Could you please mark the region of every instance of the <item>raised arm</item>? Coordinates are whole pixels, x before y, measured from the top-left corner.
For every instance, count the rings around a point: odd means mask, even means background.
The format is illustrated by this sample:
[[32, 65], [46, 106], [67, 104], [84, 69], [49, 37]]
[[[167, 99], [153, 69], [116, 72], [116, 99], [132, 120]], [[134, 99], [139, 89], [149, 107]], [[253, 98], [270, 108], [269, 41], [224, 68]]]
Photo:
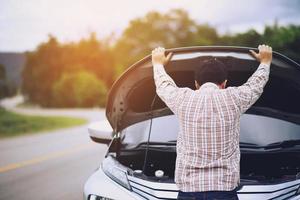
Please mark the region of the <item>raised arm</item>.
[[165, 66], [170, 60], [172, 56], [172, 52], [165, 56], [165, 49], [160, 47], [158, 47], [152, 51], [152, 60], [154, 76], [154, 79], [156, 87], [156, 92], [157, 94], [166, 104], [175, 114], [176, 112], [176, 104], [180, 102], [183, 98], [184, 93], [186, 89], [177, 87], [177, 86], [173, 80], [166, 72], [164, 68], [164, 64]]
[[242, 113], [246, 111], [248, 109], [256, 102], [263, 92], [264, 87], [269, 79], [270, 67], [272, 59], [272, 48], [266, 45], [259, 45], [258, 50], [259, 48], [259, 53], [257, 53], [251, 50], [250, 51], [255, 58], [260, 62], [260, 64], [258, 68], [254, 73], [248, 80], [246, 83], [241, 86], [233, 88], [234, 94], [236, 96], [238, 107], [239, 105], [240, 110]]

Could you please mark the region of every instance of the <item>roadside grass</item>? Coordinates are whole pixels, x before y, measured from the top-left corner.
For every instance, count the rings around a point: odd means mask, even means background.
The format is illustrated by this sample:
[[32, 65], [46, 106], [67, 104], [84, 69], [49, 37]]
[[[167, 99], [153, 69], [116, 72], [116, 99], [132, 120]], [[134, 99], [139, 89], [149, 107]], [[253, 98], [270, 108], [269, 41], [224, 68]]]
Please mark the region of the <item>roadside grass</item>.
[[45, 116], [33, 116], [17, 114], [6, 110], [0, 107], [0, 138], [17, 136], [21, 135], [34, 133], [47, 131], [54, 130], [62, 128], [66, 128], [74, 126], [78, 126], [87, 123], [85, 119], [66, 117], [56, 116], [58, 117], [52, 116], [51, 117]]

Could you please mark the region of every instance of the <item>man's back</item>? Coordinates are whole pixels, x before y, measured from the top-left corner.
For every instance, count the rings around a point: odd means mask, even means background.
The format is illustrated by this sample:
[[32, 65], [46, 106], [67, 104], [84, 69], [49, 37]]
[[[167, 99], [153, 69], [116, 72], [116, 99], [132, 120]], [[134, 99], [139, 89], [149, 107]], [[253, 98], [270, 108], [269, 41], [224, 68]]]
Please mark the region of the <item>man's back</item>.
[[[270, 66], [272, 58], [272, 49], [267, 46], [263, 45], [259, 47], [259, 55], [252, 51], [252, 55], [261, 62], [258, 68], [248, 80], [246, 83], [238, 87], [231, 87], [224, 89], [227, 81], [224, 69], [224, 64], [216, 60], [209, 61], [198, 72], [195, 82], [197, 90], [192, 90], [188, 88], [179, 88], [171, 78], [165, 71], [163, 65], [167, 60], [171, 58], [170, 54], [165, 58], [163, 48], [158, 48], [152, 52], [152, 58], [156, 91], [159, 96], [179, 119], [180, 129], [177, 140], [177, 155], [175, 173], [175, 182], [180, 190], [179, 196], [198, 195], [193, 192], [221, 191], [225, 193], [215, 193], [222, 199], [224, 199], [222, 195], [228, 196], [227, 191], [234, 191], [239, 182], [239, 164], [240, 160], [239, 141], [240, 116], [255, 103], [262, 93], [263, 89], [269, 78]], [[229, 196], [237, 197], [236, 193], [232, 192]]]
[[239, 125], [240, 111], [236, 103], [236, 99], [231, 95], [231, 89], [220, 90], [216, 84], [210, 83], [205, 83], [200, 89], [195, 91], [188, 89], [187, 88], [183, 100], [176, 113], [180, 122], [180, 130], [177, 141], [177, 155], [175, 176], [175, 180], [179, 188], [183, 191], [192, 191], [233, 190], [237, 185], [239, 178], [239, 160], [240, 156], [239, 149]]

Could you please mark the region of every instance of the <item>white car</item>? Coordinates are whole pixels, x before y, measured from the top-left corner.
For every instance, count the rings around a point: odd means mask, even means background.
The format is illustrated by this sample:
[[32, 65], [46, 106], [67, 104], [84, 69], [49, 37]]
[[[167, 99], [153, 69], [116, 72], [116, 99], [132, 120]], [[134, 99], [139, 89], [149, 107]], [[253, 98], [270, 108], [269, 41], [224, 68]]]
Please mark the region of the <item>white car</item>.
[[[176, 140], [179, 127], [177, 119], [156, 94], [153, 78], [153, 71], [150, 56], [148, 56], [130, 67], [114, 84], [109, 94], [106, 109], [107, 121], [94, 123], [89, 126], [90, 137], [96, 142], [109, 144], [107, 155], [101, 165], [87, 180], [84, 187], [84, 200], [92, 200], [110, 199], [117, 200], [146, 199], [177, 199], [178, 188], [174, 182], [174, 172], [176, 156]], [[300, 65], [288, 58], [274, 51], [269, 81], [262, 96], [241, 118], [240, 146], [241, 154], [241, 161], [240, 165], [241, 179], [238, 194], [240, 200], [300, 199]], [[166, 70], [180, 87], [189, 87], [195, 89], [193, 75], [198, 63], [209, 57], [215, 57], [224, 62], [228, 69], [229, 74], [228, 81], [228, 86], [235, 86], [243, 84], [257, 68], [259, 64], [249, 53], [250, 48], [240, 47], [191, 47], [167, 50], [174, 53], [170, 63], [166, 66]]]

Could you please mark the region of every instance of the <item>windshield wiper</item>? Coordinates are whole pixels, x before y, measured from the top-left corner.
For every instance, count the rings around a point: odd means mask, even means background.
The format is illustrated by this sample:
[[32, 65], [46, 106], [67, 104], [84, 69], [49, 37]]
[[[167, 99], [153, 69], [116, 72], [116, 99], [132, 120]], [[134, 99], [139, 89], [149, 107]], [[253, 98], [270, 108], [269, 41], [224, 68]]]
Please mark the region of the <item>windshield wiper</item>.
[[[157, 146], [155, 145], [162, 146], [174, 146], [172, 145], [176, 144], [176, 142], [170, 141], [168, 142], [149, 142], [149, 145], [152, 146]], [[138, 145], [136, 146], [138, 147], [142, 147], [148, 144], [147, 142], [143, 142]]]
[[273, 143], [270, 144], [264, 147], [266, 149], [282, 148], [288, 148], [293, 147], [299, 145], [300, 145], [300, 139], [298, 140], [287, 140], [279, 142]]
[[262, 148], [258, 145], [253, 143], [242, 142], [238, 143], [240, 144], [240, 148]]

